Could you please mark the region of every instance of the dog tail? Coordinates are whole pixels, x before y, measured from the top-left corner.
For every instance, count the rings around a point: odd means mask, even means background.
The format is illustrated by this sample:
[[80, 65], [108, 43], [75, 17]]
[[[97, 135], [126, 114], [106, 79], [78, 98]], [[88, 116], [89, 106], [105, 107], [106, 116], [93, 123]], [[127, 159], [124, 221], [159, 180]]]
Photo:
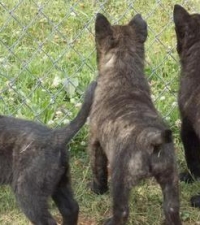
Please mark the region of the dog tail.
[[72, 139], [85, 123], [89, 115], [90, 111], [93, 101], [94, 94], [97, 83], [96, 81], [92, 81], [88, 87], [84, 95], [85, 95], [84, 98], [82, 106], [76, 117], [66, 126], [55, 130], [55, 135], [56, 139], [59, 143], [63, 143], [64, 142], [66, 144]]
[[165, 129], [163, 130], [159, 130], [150, 132], [149, 135], [150, 142], [153, 146], [157, 146], [167, 143], [171, 143], [172, 141], [172, 131], [169, 129]]

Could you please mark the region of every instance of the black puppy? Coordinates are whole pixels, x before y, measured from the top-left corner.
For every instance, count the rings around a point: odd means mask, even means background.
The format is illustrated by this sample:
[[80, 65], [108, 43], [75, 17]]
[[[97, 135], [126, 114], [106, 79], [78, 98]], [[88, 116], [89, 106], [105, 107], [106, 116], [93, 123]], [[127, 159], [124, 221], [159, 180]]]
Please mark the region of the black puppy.
[[[180, 87], [178, 98], [179, 108], [182, 122], [181, 133], [181, 138], [184, 146], [186, 162], [192, 176], [188, 173], [182, 173], [180, 179], [188, 182], [192, 182], [194, 178], [200, 177], [200, 14], [189, 14], [184, 8], [179, 5], [175, 5], [174, 10], [174, 20], [177, 39], [177, 49], [180, 59], [181, 66]], [[200, 195], [198, 196], [194, 196], [191, 200], [192, 205], [195, 206], [200, 207]]]
[[[177, 49], [180, 59], [181, 66], [180, 87], [178, 98], [179, 108], [182, 122], [181, 131], [181, 138], [183, 143], [187, 165], [191, 173], [191, 175], [188, 173], [182, 173], [180, 179], [187, 182], [192, 182], [194, 177], [194, 179], [200, 178], [200, 62], [200, 14], [189, 14], [184, 8], [179, 5], [174, 5], [174, 20], [177, 39]], [[192, 197], [191, 202], [193, 206], [200, 207], [200, 195]]]
[[48, 198], [51, 196], [63, 217], [63, 225], [76, 225], [77, 223], [79, 207], [76, 201], [74, 200], [70, 182], [68, 155], [66, 146], [67, 144], [84, 124], [89, 114], [93, 99], [93, 94], [96, 86], [96, 82], [92, 82], [86, 92], [82, 108], [76, 117], [68, 126], [58, 129], [51, 129], [47, 127], [31, 121], [23, 120], [4, 116], [0, 116], [0, 184], [10, 184], [15, 194], [18, 203], [24, 213], [33, 224], [40, 225], [56, 225], [56, 222], [48, 211]]
[[128, 205], [130, 191], [133, 186], [137, 185], [140, 180], [154, 176], [162, 188], [164, 200], [165, 225], [181, 225], [179, 213], [179, 202], [178, 179], [175, 156], [171, 131], [165, 124], [155, 108], [151, 99], [150, 89], [144, 71], [144, 43], [147, 37], [147, 24], [139, 14], [135, 16], [125, 25], [111, 25], [105, 16], [101, 14], [97, 14], [95, 26], [95, 33], [97, 56], [98, 74], [98, 84], [96, 89], [90, 117], [90, 135], [89, 146], [91, 157], [91, 161], [93, 176], [93, 181], [91, 187], [94, 192], [98, 194], [102, 194], [108, 190], [108, 176], [107, 165], [110, 164], [111, 174], [111, 181], [113, 200], [113, 213], [111, 218], [105, 222], [105, 225], [126, 225], [129, 214], [129, 203]]

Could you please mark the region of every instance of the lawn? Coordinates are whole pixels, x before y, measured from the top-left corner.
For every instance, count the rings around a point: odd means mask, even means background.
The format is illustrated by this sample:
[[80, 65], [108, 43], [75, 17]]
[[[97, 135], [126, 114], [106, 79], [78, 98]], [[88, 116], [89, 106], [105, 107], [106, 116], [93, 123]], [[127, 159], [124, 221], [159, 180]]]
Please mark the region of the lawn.
[[[25, 118], [41, 122], [53, 127], [60, 126], [69, 122], [76, 114], [79, 108], [85, 88], [96, 75], [96, 54], [94, 48], [94, 26], [95, 14], [99, 12], [104, 13], [112, 23], [126, 23], [137, 13], [141, 13], [148, 23], [148, 39], [146, 43], [146, 74], [152, 89], [152, 96], [159, 111], [169, 124], [173, 131], [177, 155], [178, 166], [180, 171], [186, 168], [182, 147], [179, 136], [180, 121], [177, 106], [177, 99], [179, 68], [179, 62], [176, 50], [176, 40], [172, 18], [173, 5], [177, 3], [182, 4], [191, 12], [200, 11], [200, 5], [197, 0], [170, 1], [166, 0], [129, 0], [125, 1], [117, 0], [48, 0], [33, 1], [23, 0], [1, 0], [0, 5], [0, 89], [0, 113], [17, 117]], [[80, 206], [80, 225], [100, 225], [102, 220], [110, 214], [111, 204], [110, 195], [96, 196], [85, 187], [91, 178], [91, 171], [86, 150], [87, 146], [87, 125], [82, 130], [70, 144], [72, 182], [76, 198]], [[136, 225], [160, 225], [163, 218], [162, 208], [162, 198], [160, 189], [152, 178], [133, 188], [130, 202], [131, 206], [129, 224]], [[17, 206], [13, 195], [8, 187], [0, 186], [0, 225], [24, 225], [29, 223]], [[199, 210], [190, 207], [189, 200], [191, 195], [199, 192], [199, 181], [191, 185], [181, 183], [181, 215], [184, 225], [200, 224], [200, 217]], [[49, 202], [52, 212], [60, 222], [60, 217], [53, 203]]]

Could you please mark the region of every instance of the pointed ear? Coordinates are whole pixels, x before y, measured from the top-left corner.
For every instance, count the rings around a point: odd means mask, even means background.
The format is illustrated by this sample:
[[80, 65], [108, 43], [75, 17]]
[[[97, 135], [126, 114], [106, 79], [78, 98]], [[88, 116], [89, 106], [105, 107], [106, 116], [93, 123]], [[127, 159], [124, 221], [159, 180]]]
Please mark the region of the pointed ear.
[[177, 4], [174, 7], [173, 15], [173, 19], [176, 26], [183, 26], [184, 24], [189, 22], [190, 18], [190, 14], [181, 6]]
[[111, 25], [107, 19], [103, 14], [97, 13], [95, 25], [95, 33], [96, 37], [101, 39], [106, 37], [107, 36], [112, 34], [112, 32]]
[[138, 15], [135, 15], [131, 21], [130, 20], [129, 25], [134, 27], [136, 31], [136, 33], [138, 36], [141, 42], [145, 42], [148, 34], [147, 28], [147, 24], [145, 20], [143, 20], [142, 16], [140, 14], [136, 14]]

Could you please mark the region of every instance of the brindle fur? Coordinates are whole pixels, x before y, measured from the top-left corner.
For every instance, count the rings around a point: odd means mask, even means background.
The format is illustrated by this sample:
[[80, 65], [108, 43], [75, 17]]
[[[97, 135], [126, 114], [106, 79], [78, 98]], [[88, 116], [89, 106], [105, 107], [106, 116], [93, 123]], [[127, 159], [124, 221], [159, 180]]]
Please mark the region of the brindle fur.
[[108, 190], [107, 177], [108, 177], [107, 166], [109, 162], [111, 170], [111, 180], [113, 199], [113, 216], [104, 223], [107, 225], [123, 225], [127, 223], [129, 212], [128, 200], [131, 187], [137, 184], [141, 179], [153, 176], [161, 186], [164, 198], [165, 225], [180, 225], [181, 223], [179, 216], [179, 204], [178, 181], [174, 148], [171, 133], [159, 116], [152, 102], [150, 95], [150, 89], [144, 74], [144, 45], [147, 35], [147, 24], [138, 13], [127, 25], [123, 26], [117, 25], [111, 26], [107, 19], [101, 14], [97, 14], [95, 29], [98, 68], [99, 72], [98, 79], [98, 84], [96, 90], [90, 118], [90, 133], [89, 146], [93, 175], [93, 181], [91, 185], [92, 190], [98, 194], [102, 194]]
[[[182, 122], [181, 131], [181, 137], [183, 144], [185, 152], [185, 156], [188, 168], [191, 172], [191, 176], [188, 172], [181, 174], [181, 180], [191, 182], [195, 179], [200, 177], [200, 14], [189, 14], [184, 8], [179, 5], [175, 5], [174, 10], [174, 20], [177, 39], [177, 49], [180, 59], [181, 66], [180, 87], [178, 97], [178, 101], [181, 118]], [[196, 196], [191, 199], [193, 205], [200, 207], [200, 196]]]
[[4, 116], [0, 116], [0, 184], [7, 184], [11, 185], [19, 205], [26, 216], [33, 224], [40, 225], [56, 225], [56, 222], [53, 218], [48, 210], [48, 198], [51, 196], [63, 217], [63, 225], [76, 225], [77, 223], [79, 209], [78, 204], [73, 197], [73, 193], [70, 183], [70, 178], [68, 156], [66, 145], [84, 124], [89, 114], [93, 98], [94, 90], [96, 86], [96, 82], [92, 82], [87, 91], [85, 97], [82, 107], [76, 118], [67, 126], [59, 129], [52, 129], [34, 122]]

